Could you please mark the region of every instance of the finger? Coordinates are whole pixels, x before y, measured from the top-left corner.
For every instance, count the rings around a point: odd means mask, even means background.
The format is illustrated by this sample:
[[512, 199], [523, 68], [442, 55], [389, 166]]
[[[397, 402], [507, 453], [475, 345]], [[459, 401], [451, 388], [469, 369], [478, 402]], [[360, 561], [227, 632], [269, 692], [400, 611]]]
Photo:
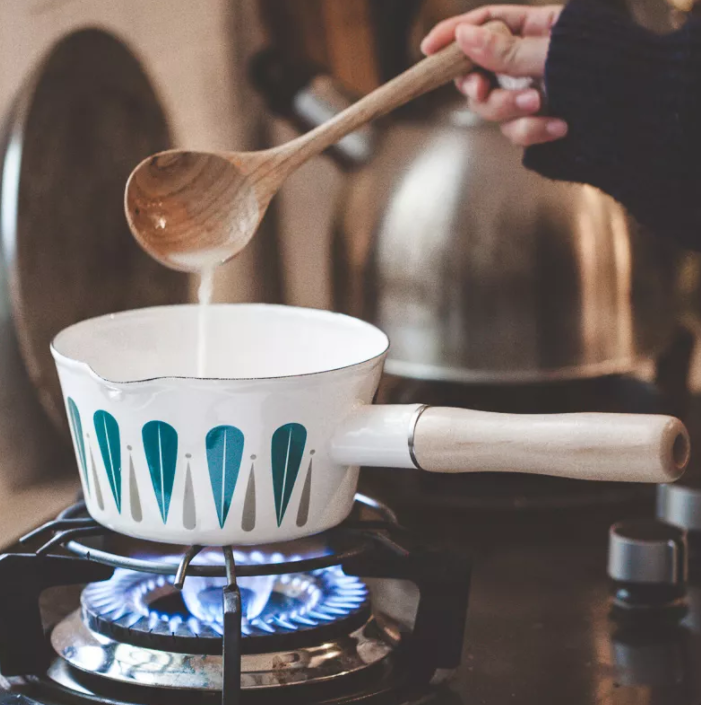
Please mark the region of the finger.
[[534, 8], [518, 5], [499, 5], [482, 7], [464, 14], [442, 21], [431, 30], [421, 43], [421, 49], [426, 54], [433, 53], [454, 40], [456, 27], [462, 23], [481, 25], [490, 20], [497, 19], [503, 21], [513, 33], [526, 36], [542, 36], [548, 34], [559, 17], [562, 9], [562, 5], [552, 5]]
[[497, 89], [490, 91], [486, 99], [481, 100], [468, 93], [469, 107], [474, 113], [486, 120], [498, 122], [510, 121], [515, 119], [532, 115], [539, 111], [541, 103], [541, 98], [538, 92], [532, 89], [521, 91], [512, 91]]
[[524, 5], [493, 5], [480, 8], [453, 19], [458, 19], [457, 25], [463, 22], [475, 25], [481, 25], [492, 20], [499, 20], [505, 23], [514, 34], [525, 36], [540, 36], [548, 34], [559, 17], [562, 10], [562, 5], [551, 5], [539, 7], [531, 7]]
[[504, 123], [501, 127], [501, 131], [513, 144], [524, 147], [553, 141], [563, 138], [567, 133], [567, 124], [563, 121], [558, 119], [542, 117], [523, 117]]
[[439, 50], [451, 42], [455, 40], [455, 31], [458, 25], [463, 22], [469, 22], [475, 24], [481, 24], [488, 19], [488, 7], [483, 7], [469, 13], [453, 17], [443, 21], [436, 25], [426, 36], [422, 41], [420, 47], [423, 53], [429, 55]]
[[456, 86], [463, 94], [475, 101], [482, 102], [486, 100], [492, 88], [490, 80], [484, 75], [478, 72], [474, 72], [463, 78], [456, 79]]
[[522, 38], [500, 34], [484, 28], [462, 23], [456, 29], [456, 41], [464, 53], [482, 68], [512, 76], [535, 76], [539, 77], [543, 75], [549, 44], [549, 37], [530, 37]]

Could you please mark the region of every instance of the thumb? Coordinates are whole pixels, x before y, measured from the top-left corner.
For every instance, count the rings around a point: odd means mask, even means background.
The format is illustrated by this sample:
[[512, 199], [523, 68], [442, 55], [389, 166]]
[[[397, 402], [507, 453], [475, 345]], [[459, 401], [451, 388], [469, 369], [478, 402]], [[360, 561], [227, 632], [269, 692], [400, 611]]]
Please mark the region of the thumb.
[[544, 69], [550, 40], [549, 36], [541, 37], [520, 37], [498, 33], [480, 26], [465, 23], [457, 26], [455, 35], [457, 44], [465, 54], [481, 67], [490, 71], [515, 76], [543, 77]]

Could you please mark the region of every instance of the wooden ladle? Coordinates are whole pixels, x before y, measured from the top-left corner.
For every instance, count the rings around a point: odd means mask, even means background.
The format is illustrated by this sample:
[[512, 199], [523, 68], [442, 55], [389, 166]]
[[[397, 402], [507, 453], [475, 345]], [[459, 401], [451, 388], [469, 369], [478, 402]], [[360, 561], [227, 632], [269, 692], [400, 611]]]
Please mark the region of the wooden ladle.
[[[125, 209], [131, 231], [147, 252], [168, 267], [193, 272], [214, 267], [239, 253], [253, 237], [270, 201], [288, 176], [308, 160], [364, 124], [474, 69], [474, 64], [454, 43], [441, 51], [425, 59], [363, 98], [319, 127], [279, 147], [256, 152], [223, 152], [211, 153], [182, 150], [171, 150], [154, 155], [141, 162], [131, 174], [126, 186]], [[494, 32], [510, 32], [504, 23], [494, 21], [487, 24]]]

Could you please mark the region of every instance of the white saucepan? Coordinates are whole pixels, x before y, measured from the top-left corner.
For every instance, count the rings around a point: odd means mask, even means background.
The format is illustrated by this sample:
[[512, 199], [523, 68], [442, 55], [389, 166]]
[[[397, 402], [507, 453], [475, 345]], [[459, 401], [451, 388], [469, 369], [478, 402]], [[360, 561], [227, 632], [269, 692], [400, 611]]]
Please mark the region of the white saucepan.
[[[198, 305], [149, 308], [86, 320], [61, 331], [52, 344], [68, 415], [88, 511], [100, 523], [127, 535], [165, 542], [212, 545], [269, 543], [316, 533], [340, 523], [351, 510], [360, 466], [417, 467], [430, 472], [515, 471], [594, 480], [669, 482], [680, 476], [689, 460], [689, 438], [682, 423], [672, 417], [616, 414], [508, 415], [422, 406], [371, 406], [389, 344], [386, 336], [374, 326], [346, 316], [315, 310], [255, 304], [210, 306], [201, 321]], [[206, 330], [207, 349], [198, 347], [200, 325]], [[204, 364], [205, 378], [197, 378], [198, 365]]]

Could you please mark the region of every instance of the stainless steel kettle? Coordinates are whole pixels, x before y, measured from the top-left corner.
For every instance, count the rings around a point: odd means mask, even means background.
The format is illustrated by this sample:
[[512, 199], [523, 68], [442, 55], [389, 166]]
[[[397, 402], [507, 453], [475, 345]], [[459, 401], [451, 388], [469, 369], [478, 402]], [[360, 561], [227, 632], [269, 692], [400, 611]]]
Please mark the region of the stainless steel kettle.
[[591, 187], [548, 181], [521, 166], [521, 151], [508, 144], [494, 126], [477, 123], [463, 107], [448, 103], [417, 117], [407, 115], [383, 132], [368, 163], [351, 175], [340, 200], [334, 239], [334, 284], [336, 309], [373, 321], [388, 333], [393, 343], [386, 371], [404, 377], [466, 382], [517, 382], [590, 377], [629, 371], [639, 360], [657, 355], [668, 341], [672, 323], [673, 257], [657, 242], [637, 231], [619, 205]]

